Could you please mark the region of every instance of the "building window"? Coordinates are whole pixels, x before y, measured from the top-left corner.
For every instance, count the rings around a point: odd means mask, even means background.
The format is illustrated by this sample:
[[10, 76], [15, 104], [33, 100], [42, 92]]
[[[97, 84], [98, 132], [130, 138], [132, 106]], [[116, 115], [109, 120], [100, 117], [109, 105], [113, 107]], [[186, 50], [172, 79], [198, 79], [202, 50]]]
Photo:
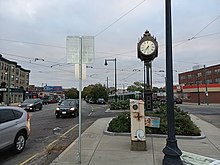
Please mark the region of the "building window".
[[14, 75], [11, 76], [11, 81], [14, 81]]
[[201, 77], [202, 75], [202, 73], [200, 72], [196, 74], [198, 75], [196, 76]]
[[212, 79], [207, 79], [206, 82], [208, 84], [212, 84]]
[[16, 78], [16, 83], [19, 83], [19, 78]]
[[19, 69], [16, 69], [16, 75], [19, 75]]
[[211, 70], [207, 70], [209, 71], [206, 71], [206, 74], [207, 76], [212, 74]]
[[220, 69], [215, 69], [214, 72], [216, 74], [220, 74]]
[[185, 76], [180, 76], [180, 80], [185, 80]]
[[186, 78], [191, 79], [192, 77], [192, 75], [190, 74], [186, 76], [188, 77]]
[[195, 81], [195, 84], [202, 84], [202, 80], [197, 80], [199, 81]]
[[14, 72], [14, 66], [11, 66], [11, 72]]
[[216, 78], [215, 81], [215, 83], [220, 84], [220, 78]]

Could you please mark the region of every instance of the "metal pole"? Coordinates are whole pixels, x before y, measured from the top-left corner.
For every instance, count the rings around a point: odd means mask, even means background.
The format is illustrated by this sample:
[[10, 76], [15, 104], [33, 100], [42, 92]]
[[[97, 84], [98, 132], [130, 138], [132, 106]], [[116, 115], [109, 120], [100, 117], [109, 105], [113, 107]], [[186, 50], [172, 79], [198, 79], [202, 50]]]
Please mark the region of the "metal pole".
[[117, 74], [116, 71], [117, 73], [116, 64], [116, 58], [114, 59], [115, 63], [115, 102], [117, 102]]
[[166, 26], [166, 30], [165, 28], [166, 34], [166, 79], [167, 77], [166, 84], [167, 106], [167, 120], [168, 134], [166, 146], [163, 150], [163, 152], [165, 155], [163, 161], [163, 165], [183, 165], [183, 164], [180, 157], [182, 153], [181, 152], [177, 145], [177, 141], [175, 135], [175, 127], [174, 112], [174, 108], [173, 89], [173, 73], [172, 54], [172, 31], [171, 12], [171, 0], [165, 0], [165, 4], [166, 10], [165, 8]]
[[206, 70], [206, 66], [204, 64], [204, 78], [206, 90], [205, 92], [205, 96], [207, 105], [209, 105], [208, 98], [208, 93], [207, 80]]
[[144, 95], [143, 99], [144, 97], [143, 101], [144, 99], [144, 110], [146, 111], [147, 106], [146, 102], [147, 104], [146, 97], [146, 67], [144, 62], [144, 93], [143, 91]]
[[82, 37], [80, 37], [81, 42], [80, 47], [81, 47], [80, 51], [81, 49], [80, 54], [80, 58], [79, 73], [79, 132], [78, 147], [78, 163], [81, 164], [81, 123], [82, 103], [81, 97], [82, 85], [82, 50], [83, 52], [82, 45]]
[[197, 86], [197, 91], [198, 97], [197, 95], [198, 99], [198, 105], [200, 105], [200, 94], [199, 87], [198, 78], [198, 74], [196, 74]]

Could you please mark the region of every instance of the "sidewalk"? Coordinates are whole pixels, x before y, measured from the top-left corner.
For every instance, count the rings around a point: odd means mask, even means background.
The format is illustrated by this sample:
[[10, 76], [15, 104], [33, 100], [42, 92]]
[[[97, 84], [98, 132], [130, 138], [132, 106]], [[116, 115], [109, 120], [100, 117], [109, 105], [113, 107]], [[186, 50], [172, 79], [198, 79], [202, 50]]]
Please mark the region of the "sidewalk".
[[[82, 134], [81, 143], [81, 164], [84, 165], [161, 165], [164, 155], [162, 151], [165, 146], [166, 142], [166, 137], [156, 137], [152, 136], [146, 138], [147, 151], [130, 151], [130, 136], [113, 136], [107, 135], [103, 133], [105, 130], [110, 118], [103, 118], [99, 119], [92, 125]], [[192, 115], [191, 117], [193, 121], [197, 124], [206, 137], [204, 138], [191, 138], [177, 137], [178, 146], [183, 153], [183, 157], [187, 157], [187, 153], [184, 151], [196, 154], [211, 158], [213, 158], [213, 161], [208, 162], [208, 159], [203, 157], [196, 158], [197, 155], [191, 156], [193, 155], [188, 156], [193, 161], [199, 163], [194, 165], [202, 165], [201, 162], [208, 165], [216, 159], [220, 160], [220, 130], [214, 126]], [[78, 164], [77, 154], [78, 148], [78, 144], [76, 140], [62, 153], [50, 164], [53, 165], [73, 165]], [[220, 161], [217, 161], [216, 161], [215, 165], [220, 165]]]

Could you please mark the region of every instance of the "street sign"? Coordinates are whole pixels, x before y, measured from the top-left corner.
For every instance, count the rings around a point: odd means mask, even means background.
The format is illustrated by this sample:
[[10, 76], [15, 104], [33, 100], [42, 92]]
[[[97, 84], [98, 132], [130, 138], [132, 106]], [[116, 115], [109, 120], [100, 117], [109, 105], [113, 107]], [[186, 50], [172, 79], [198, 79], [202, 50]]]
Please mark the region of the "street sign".
[[[83, 37], [77, 36], [67, 36], [66, 41], [66, 47], [67, 63], [73, 63], [75, 64], [80, 63], [80, 55], [82, 55], [82, 63], [84, 64], [93, 63], [94, 59], [94, 36], [81, 36]], [[82, 50], [82, 54], [81, 52]]]
[[82, 63], [84, 64], [93, 63], [94, 59], [94, 36], [82, 36]]
[[66, 51], [67, 59], [67, 63], [79, 63], [79, 59], [81, 48], [81, 38], [78, 36], [67, 36], [66, 41]]
[[[79, 74], [80, 71], [80, 67], [79, 69], [80, 65], [79, 64], [75, 64], [75, 78], [78, 80], [80, 80], [80, 72]], [[82, 64], [82, 80], [85, 80], [86, 78], [86, 64]]]

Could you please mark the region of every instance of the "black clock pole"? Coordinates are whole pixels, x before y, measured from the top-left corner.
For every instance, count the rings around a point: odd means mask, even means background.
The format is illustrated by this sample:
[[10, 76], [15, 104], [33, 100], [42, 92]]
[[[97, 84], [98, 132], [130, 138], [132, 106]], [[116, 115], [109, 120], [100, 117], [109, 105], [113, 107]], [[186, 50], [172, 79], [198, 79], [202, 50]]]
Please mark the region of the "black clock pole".
[[167, 142], [165, 148], [164, 147], [163, 152], [165, 155], [163, 161], [163, 165], [183, 165], [183, 164], [180, 157], [182, 153], [181, 152], [177, 145], [177, 141], [175, 135], [175, 129], [174, 110], [173, 90], [173, 78], [172, 49], [172, 37], [171, 8], [171, 0], [165, 0], [165, 4], [166, 8], [165, 10], [166, 24], [166, 70], [166, 79], [167, 77], [166, 84], [167, 106], [167, 121], [168, 133]]

